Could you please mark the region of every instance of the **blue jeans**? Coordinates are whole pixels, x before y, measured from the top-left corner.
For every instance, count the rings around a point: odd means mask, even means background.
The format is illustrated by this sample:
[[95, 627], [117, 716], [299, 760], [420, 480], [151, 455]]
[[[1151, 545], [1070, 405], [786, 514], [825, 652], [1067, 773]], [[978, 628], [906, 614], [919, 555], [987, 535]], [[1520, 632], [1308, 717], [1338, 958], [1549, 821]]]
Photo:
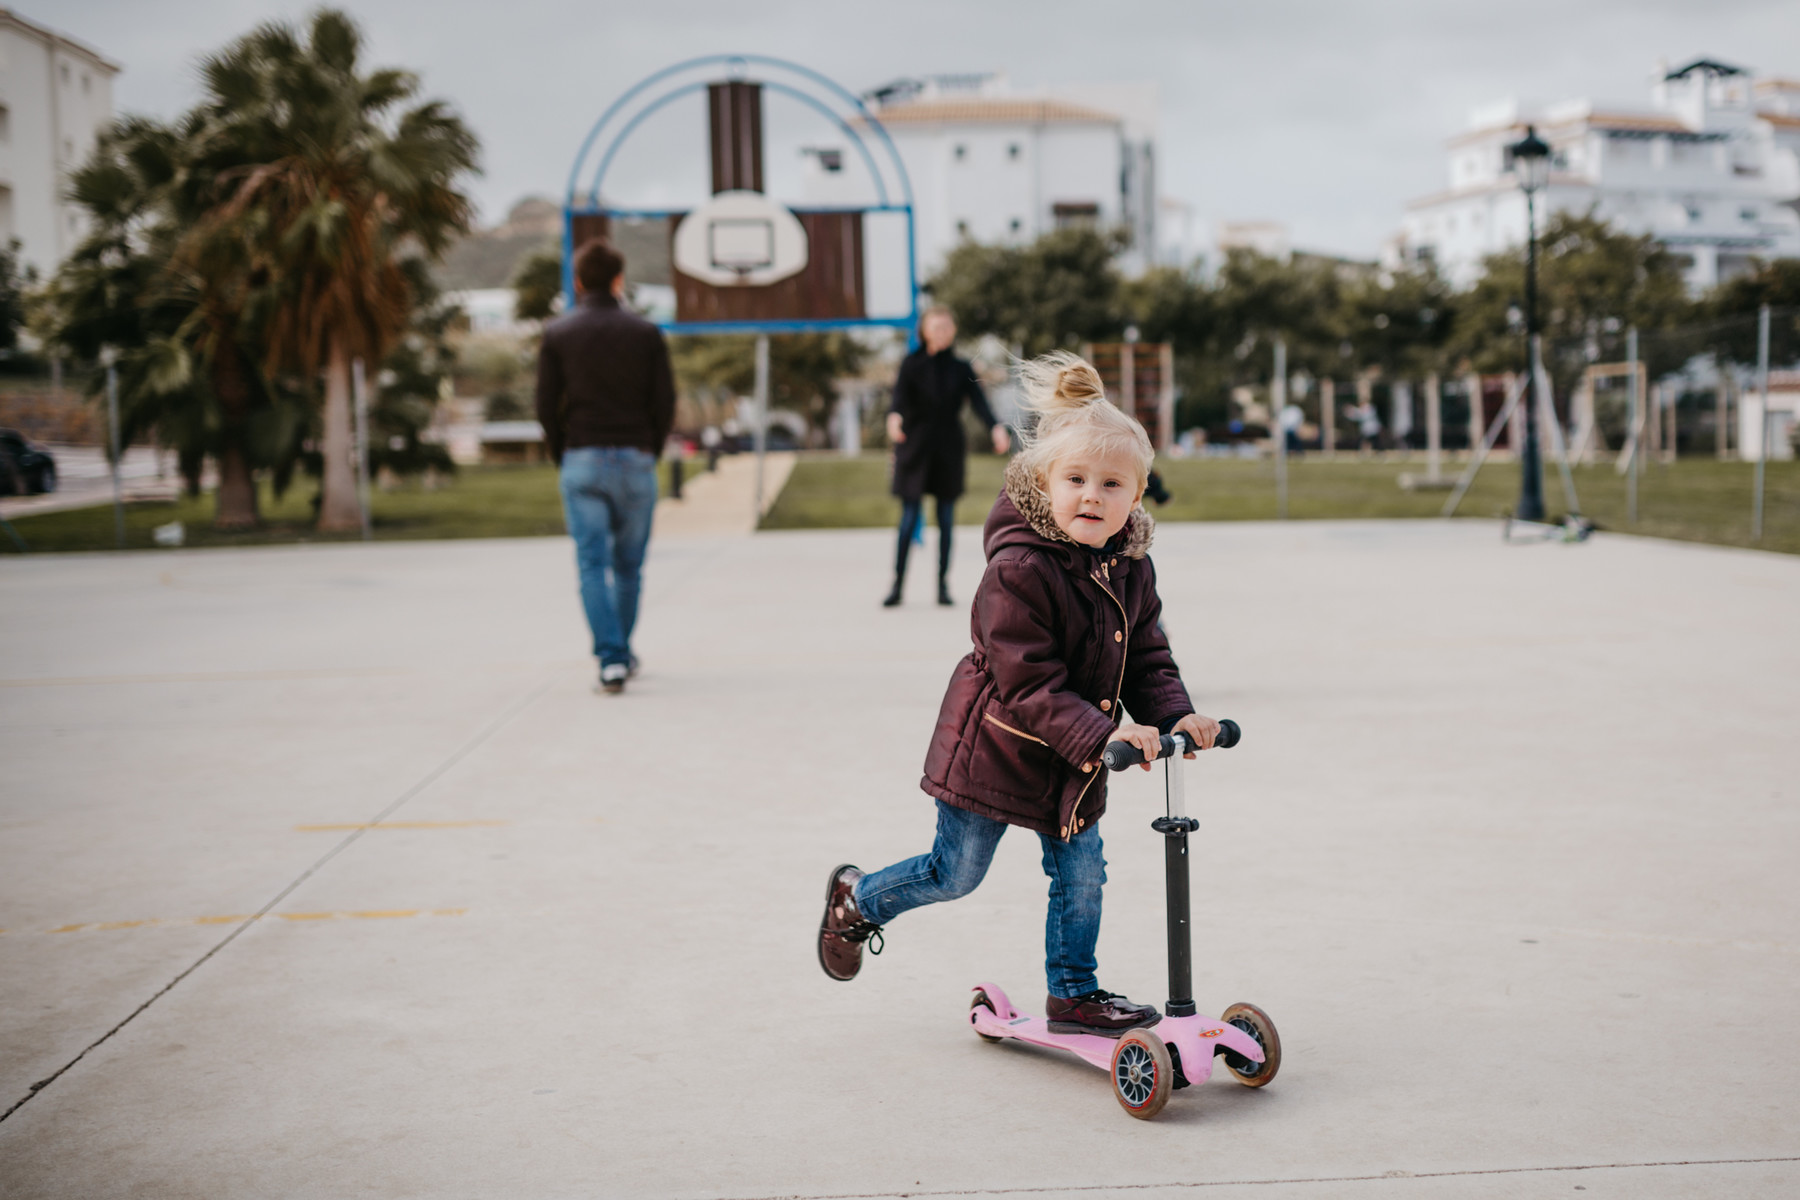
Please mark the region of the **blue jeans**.
[[648, 545], [658, 488], [655, 456], [633, 447], [578, 447], [565, 451], [560, 470], [560, 486], [567, 527], [575, 542], [582, 601], [593, 638], [593, 652], [603, 667], [630, 663], [630, 639], [637, 618], [643, 562]]
[[[975, 889], [985, 876], [1007, 824], [937, 801], [938, 819], [935, 843], [929, 854], [905, 860], [864, 876], [855, 886], [854, 899], [863, 918], [883, 926], [904, 911], [931, 903], [960, 898]], [[1046, 973], [1049, 993], [1070, 1000], [1098, 989], [1095, 952], [1101, 917], [1102, 888], [1106, 880], [1102, 841], [1096, 825], [1091, 825], [1067, 842], [1039, 834], [1043, 849], [1042, 866], [1050, 882], [1046, 929]]]

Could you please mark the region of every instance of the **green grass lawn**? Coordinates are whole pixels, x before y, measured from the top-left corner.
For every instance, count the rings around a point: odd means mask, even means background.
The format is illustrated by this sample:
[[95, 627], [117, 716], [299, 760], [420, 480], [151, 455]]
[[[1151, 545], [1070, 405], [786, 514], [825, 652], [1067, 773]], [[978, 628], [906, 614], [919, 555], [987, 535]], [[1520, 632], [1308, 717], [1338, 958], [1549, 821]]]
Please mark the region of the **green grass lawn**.
[[[1753, 465], [1694, 459], [1670, 465], [1646, 464], [1639, 487], [1639, 521], [1626, 522], [1626, 482], [1609, 464], [1574, 470], [1581, 511], [1605, 529], [1655, 536], [1800, 553], [1800, 463], [1771, 463], [1768, 470], [1763, 542], [1750, 542]], [[1289, 515], [1295, 519], [1436, 517], [1448, 495], [1444, 492], [1406, 492], [1396, 485], [1401, 472], [1423, 473], [1423, 464], [1350, 459], [1329, 462], [1303, 458], [1289, 463]], [[897, 518], [898, 504], [888, 493], [886, 456], [871, 453], [855, 458], [802, 458], [763, 524], [764, 529], [886, 526]], [[1152, 511], [1158, 520], [1268, 520], [1277, 516], [1274, 464], [1268, 460], [1163, 460], [1158, 466], [1174, 499]], [[1459, 508], [1459, 517], [1493, 518], [1511, 507], [1517, 497], [1518, 467], [1510, 462], [1485, 465]], [[1000, 485], [1002, 459], [977, 454], [969, 460], [968, 492], [958, 510], [959, 524], [981, 524]], [[1553, 516], [1566, 509], [1558, 473], [1553, 467], [1545, 476], [1546, 502]]]
[[[429, 492], [412, 483], [373, 496], [373, 537], [382, 540], [559, 535], [565, 532], [555, 468], [547, 466], [466, 467]], [[213, 529], [214, 503], [211, 495], [168, 503], [136, 503], [126, 508], [126, 547], [152, 548], [152, 528], [178, 520], [185, 524], [186, 546], [231, 546], [360, 540], [360, 534], [319, 534], [312, 526], [316, 483], [301, 480], [278, 501], [264, 485], [260, 499], [264, 528], [234, 534]], [[86, 551], [115, 549], [113, 508], [108, 505], [19, 518], [11, 523], [33, 551]], [[0, 550], [17, 551], [9, 539], [0, 538]]]

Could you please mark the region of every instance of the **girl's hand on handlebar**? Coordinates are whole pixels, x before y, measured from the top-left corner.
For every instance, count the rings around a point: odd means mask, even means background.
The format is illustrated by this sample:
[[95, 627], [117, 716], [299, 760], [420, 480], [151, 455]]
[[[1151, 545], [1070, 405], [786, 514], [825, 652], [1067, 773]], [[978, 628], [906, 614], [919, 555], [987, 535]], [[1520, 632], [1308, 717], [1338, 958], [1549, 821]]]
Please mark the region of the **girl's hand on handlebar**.
[[[1197, 714], [1190, 713], [1177, 722], [1172, 732], [1186, 734], [1202, 749], [1212, 748], [1220, 730], [1220, 724], [1214, 719]], [[1190, 751], [1183, 756], [1190, 759], [1195, 757], [1195, 753]]]
[[1146, 771], [1151, 769], [1152, 762], [1161, 752], [1161, 733], [1155, 727], [1132, 723], [1123, 723], [1113, 733], [1111, 740], [1128, 742], [1136, 746], [1144, 754], [1144, 761], [1139, 764]]

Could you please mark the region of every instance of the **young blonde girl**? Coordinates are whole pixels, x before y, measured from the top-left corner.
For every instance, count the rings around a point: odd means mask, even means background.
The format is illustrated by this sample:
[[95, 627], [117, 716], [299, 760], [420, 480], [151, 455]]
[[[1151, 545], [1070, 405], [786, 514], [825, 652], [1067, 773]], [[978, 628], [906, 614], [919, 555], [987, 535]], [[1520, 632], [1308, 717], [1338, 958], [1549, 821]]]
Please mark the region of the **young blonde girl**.
[[921, 788], [937, 802], [937, 831], [932, 851], [866, 875], [850, 864], [832, 871], [818, 941], [820, 964], [831, 978], [848, 981], [858, 973], [865, 944], [879, 954], [882, 928], [907, 909], [964, 896], [980, 883], [1009, 824], [1037, 833], [1050, 886], [1046, 928], [1047, 1015], [1052, 1031], [1120, 1035], [1160, 1020], [1157, 1011], [1099, 988], [1095, 955], [1105, 871], [1098, 821], [1105, 811], [1106, 784], [1099, 756], [1109, 740], [1130, 740], [1154, 758], [1161, 733], [1181, 730], [1209, 749], [1219, 725], [1195, 713], [1163, 634], [1150, 549], [1154, 522], [1140, 506], [1154, 452], [1139, 423], [1107, 401], [1097, 372], [1074, 354], [1056, 353], [1021, 365], [1020, 375], [1030, 422], [983, 531], [988, 564], [972, 608], [973, 648], [953, 672], [927, 755]]

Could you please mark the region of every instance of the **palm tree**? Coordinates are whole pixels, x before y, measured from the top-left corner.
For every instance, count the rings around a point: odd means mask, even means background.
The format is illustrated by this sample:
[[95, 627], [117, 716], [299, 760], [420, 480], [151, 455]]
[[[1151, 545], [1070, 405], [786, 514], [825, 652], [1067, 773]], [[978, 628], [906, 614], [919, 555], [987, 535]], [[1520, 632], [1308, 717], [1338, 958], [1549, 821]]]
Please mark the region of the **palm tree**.
[[[122, 447], [153, 429], [163, 444], [176, 448], [190, 491], [197, 492], [204, 459], [210, 453], [220, 465], [215, 522], [220, 528], [245, 529], [258, 523], [251, 428], [267, 394], [248, 350], [254, 286], [245, 245], [217, 238], [197, 243], [187, 231], [201, 224], [220, 169], [242, 164], [205, 160], [208, 143], [204, 122], [192, 114], [172, 126], [137, 117], [120, 121], [103, 135], [89, 161], [71, 175], [70, 196], [90, 213], [92, 230], [58, 272], [47, 291], [51, 341], [81, 360], [96, 362], [105, 351], [113, 353], [120, 379]], [[98, 391], [102, 376], [96, 371], [89, 390]]]
[[325, 375], [321, 530], [351, 530], [360, 523], [351, 458], [350, 397], [352, 360], [375, 363], [411, 320], [415, 296], [405, 259], [440, 256], [453, 236], [468, 230], [472, 205], [456, 185], [461, 174], [475, 170], [477, 139], [445, 104], [433, 101], [395, 112], [419, 90], [412, 73], [388, 69], [359, 74], [360, 31], [347, 15], [327, 8], [313, 15], [305, 39], [285, 23], [265, 24], [203, 63], [207, 111], [222, 141], [254, 166], [231, 175], [209, 237], [240, 231], [259, 246], [259, 267], [270, 281], [264, 330], [267, 367]]

